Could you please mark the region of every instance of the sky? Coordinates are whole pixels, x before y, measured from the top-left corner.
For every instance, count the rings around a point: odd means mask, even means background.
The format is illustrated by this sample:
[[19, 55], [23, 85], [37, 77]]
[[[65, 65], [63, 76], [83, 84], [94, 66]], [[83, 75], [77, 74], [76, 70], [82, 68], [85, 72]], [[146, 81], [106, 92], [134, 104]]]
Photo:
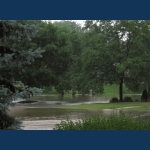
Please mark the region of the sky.
[[[81, 25], [81, 26], [85, 26], [84, 25], [85, 20], [68, 20], [70, 21], [74, 21]], [[62, 21], [60, 20], [49, 20], [53, 22], [58, 21]]]

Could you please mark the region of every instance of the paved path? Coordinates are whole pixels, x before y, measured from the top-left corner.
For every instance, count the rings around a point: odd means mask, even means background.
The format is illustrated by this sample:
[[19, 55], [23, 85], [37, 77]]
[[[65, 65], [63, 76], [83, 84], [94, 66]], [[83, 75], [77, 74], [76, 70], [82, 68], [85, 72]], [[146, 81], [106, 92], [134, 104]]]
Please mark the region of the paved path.
[[[25, 126], [21, 128], [24, 130], [53, 130], [53, 129], [56, 123], [57, 125], [59, 123], [63, 120], [36, 120], [32, 121], [23, 121], [22, 127], [23, 126]], [[76, 121], [78, 120], [71, 120], [75, 122]]]
[[57, 124], [61, 122], [61, 120], [35, 120], [33, 121], [23, 121], [22, 127], [23, 126], [25, 126], [21, 128], [24, 130], [53, 130], [53, 129], [56, 123]]

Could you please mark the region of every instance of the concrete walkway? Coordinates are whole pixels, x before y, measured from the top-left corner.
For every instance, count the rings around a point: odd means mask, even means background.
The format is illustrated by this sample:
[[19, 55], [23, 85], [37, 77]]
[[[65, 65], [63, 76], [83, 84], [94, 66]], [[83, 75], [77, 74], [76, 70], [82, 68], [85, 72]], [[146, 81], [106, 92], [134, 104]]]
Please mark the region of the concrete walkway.
[[[22, 129], [25, 130], [53, 130], [53, 129], [56, 123], [57, 124], [58, 124], [62, 121], [64, 120], [35, 120], [33, 121], [23, 121], [22, 127], [23, 125]], [[78, 120], [72, 120], [74, 122]]]
[[61, 120], [35, 120], [33, 121], [23, 121], [22, 127], [23, 126], [25, 126], [21, 128], [24, 130], [53, 130], [53, 129], [56, 123], [57, 124], [61, 122]]

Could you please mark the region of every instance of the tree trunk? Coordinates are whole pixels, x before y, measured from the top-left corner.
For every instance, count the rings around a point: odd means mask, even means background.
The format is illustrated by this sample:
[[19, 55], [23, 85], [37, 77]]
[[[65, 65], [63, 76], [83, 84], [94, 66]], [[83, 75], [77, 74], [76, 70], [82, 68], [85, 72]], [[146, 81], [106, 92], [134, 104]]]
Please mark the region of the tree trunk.
[[150, 84], [148, 84], [148, 100], [150, 96]]
[[61, 91], [61, 96], [64, 96], [64, 90]]
[[147, 91], [149, 95], [150, 93], [150, 84], [148, 84], [148, 90]]
[[121, 103], [123, 100], [123, 78], [120, 78], [119, 93], [119, 99]]

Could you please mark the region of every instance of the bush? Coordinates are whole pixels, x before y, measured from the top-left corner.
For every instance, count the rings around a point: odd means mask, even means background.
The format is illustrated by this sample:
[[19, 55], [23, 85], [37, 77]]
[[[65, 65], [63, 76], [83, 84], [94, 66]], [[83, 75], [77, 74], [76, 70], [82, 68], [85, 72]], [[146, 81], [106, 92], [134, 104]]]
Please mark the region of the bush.
[[113, 97], [110, 101], [111, 102], [119, 102], [119, 99], [117, 97]]
[[146, 121], [141, 119], [140, 117], [138, 118], [133, 118], [129, 116], [124, 116], [126, 115], [122, 113], [119, 115], [118, 115], [114, 113], [109, 116], [97, 116], [84, 119], [74, 122], [70, 120], [63, 121], [59, 124], [56, 124], [54, 130], [149, 130], [150, 128], [150, 121]]
[[123, 101], [126, 102], [133, 102], [132, 98], [130, 97], [124, 97]]
[[20, 125], [22, 123], [14, 118], [15, 117], [10, 116], [6, 113], [3, 113], [0, 109], [0, 130], [12, 130], [17, 129], [15, 130], [20, 129]]

